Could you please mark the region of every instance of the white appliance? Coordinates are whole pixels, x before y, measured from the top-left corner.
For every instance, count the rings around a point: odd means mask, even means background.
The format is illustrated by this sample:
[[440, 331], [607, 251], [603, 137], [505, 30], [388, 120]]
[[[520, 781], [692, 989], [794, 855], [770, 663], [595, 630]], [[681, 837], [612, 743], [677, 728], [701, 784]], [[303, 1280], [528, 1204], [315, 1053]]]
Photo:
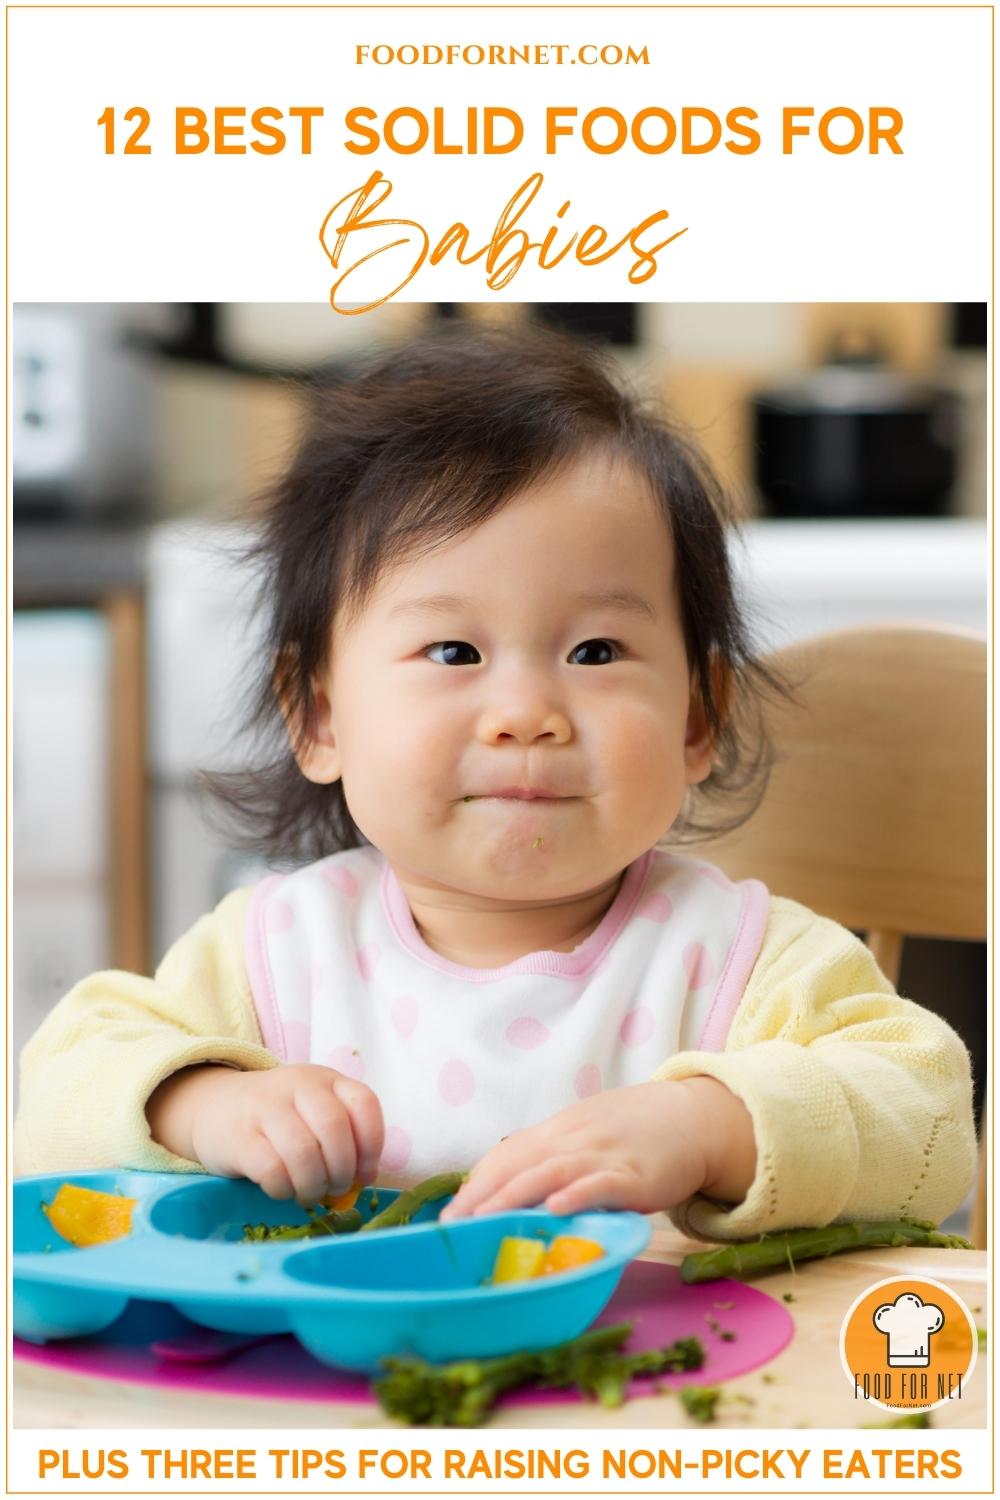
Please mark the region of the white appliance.
[[148, 501], [152, 460], [152, 368], [137, 339], [156, 310], [145, 305], [85, 304], [16, 304], [13, 311], [13, 374], [11, 412], [14, 506], [19, 515], [41, 510], [97, 516], [126, 505], [134, 512]]
[[83, 975], [108, 966], [110, 959], [108, 923], [108, 788], [107, 706], [110, 684], [110, 645], [104, 618], [90, 610], [15, 611], [13, 629], [12, 801], [13, 915], [12, 967], [16, 1052], [59, 998]]

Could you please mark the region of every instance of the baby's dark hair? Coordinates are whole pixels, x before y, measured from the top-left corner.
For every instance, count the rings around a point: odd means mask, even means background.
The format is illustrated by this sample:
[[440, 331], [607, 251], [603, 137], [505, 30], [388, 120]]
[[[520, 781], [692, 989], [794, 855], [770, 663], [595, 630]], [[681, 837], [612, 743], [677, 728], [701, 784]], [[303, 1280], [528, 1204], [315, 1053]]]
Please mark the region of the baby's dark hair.
[[263, 524], [250, 556], [260, 569], [260, 601], [267, 617], [266, 662], [248, 720], [261, 741], [261, 765], [242, 773], [209, 777], [209, 784], [248, 834], [241, 842], [277, 858], [314, 859], [365, 842], [350, 815], [342, 784], [314, 785], [298, 770], [285, 724], [306, 728], [312, 716], [313, 683], [329, 654], [335, 618], [361, 609], [385, 569], [481, 524], [519, 493], [590, 448], [623, 457], [646, 478], [672, 536], [678, 597], [692, 683], [702, 699], [716, 749], [713, 772], [690, 793], [671, 841], [728, 831], [750, 815], [764, 789], [771, 755], [758, 708], [763, 697], [784, 692], [781, 683], [754, 655], [735, 590], [725, 538], [730, 507], [696, 444], [620, 387], [599, 351], [568, 336], [542, 331], [449, 331], [427, 335], [377, 356], [355, 379], [314, 389], [310, 422], [292, 463], [264, 502]]

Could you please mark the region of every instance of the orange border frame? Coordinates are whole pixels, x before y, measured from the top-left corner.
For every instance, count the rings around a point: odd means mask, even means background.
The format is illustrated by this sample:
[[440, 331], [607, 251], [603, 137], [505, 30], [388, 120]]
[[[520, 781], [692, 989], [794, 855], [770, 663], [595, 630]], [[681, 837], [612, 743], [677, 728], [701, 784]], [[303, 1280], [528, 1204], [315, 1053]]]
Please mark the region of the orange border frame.
[[[7, 665], [4, 686], [6, 773], [4, 780], [4, 1025], [4, 1116], [7, 1184], [6, 1217], [9, 1221], [13, 1124], [10, 1113], [10, 973], [10, 654], [13, 547], [12, 529], [10, 431], [10, 383], [8, 379], [4, 420], [4, 476], [6, 483], [6, 555], [4, 561], [4, 659]], [[990, 148], [990, 310], [996, 304], [996, 5], [936, 5], [932, 3], [859, 5], [774, 5], [606, 5], [430, 5], [412, 6], [414, 10], [724, 10], [990, 10], [990, 110], [993, 132]], [[227, 5], [61, 5], [4, 5], [4, 312], [4, 374], [9, 374], [12, 340], [10, 333], [10, 10], [400, 10], [406, 5], [269, 5], [262, 3]], [[994, 711], [989, 717], [995, 746], [988, 768], [988, 803], [994, 808], [987, 837], [991, 877], [996, 869], [996, 818], [994, 764], [996, 755], [996, 601], [994, 569], [994, 503], [996, 499], [996, 340], [991, 320], [990, 363], [990, 470], [987, 493], [987, 538], [990, 551], [990, 594], [988, 598], [990, 677]], [[996, 1153], [990, 1138], [987, 1213], [988, 1228], [987, 1269], [991, 1310], [997, 1310], [994, 1294], [994, 1204], [996, 1200]], [[994, 976], [991, 962], [987, 998], [990, 1020], [988, 1101], [996, 1068], [996, 1034], [993, 1027]], [[4, 1371], [4, 1437], [10, 1435], [10, 1353], [7, 1349]], [[10, 1329], [10, 1236], [8, 1232], [4, 1246], [6, 1328]], [[986, 1434], [996, 1436], [996, 1362], [991, 1361], [990, 1420]], [[962, 1494], [996, 1494], [996, 1458], [990, 1442], [990, 1490], [962, 1490]], [[4, 1489], [7, 1494], [38, 1494], [32, 1490], [10, 1490], [9, 1442], [4, 1457]], [[988, 952], [993, 956], [995, 890], [988, 914]], [[573, 1495], [598, 1496], [625, 1494], [625, 1490], [574, 1490]], [[881, 1494], [853, 1487], [839, 1491], [824, 1487], [820, 1494]], [[123, 1494], [162, 1494], [174, 1497], [183, 1490], [122, 1490]], [[95, 1497], [99, 1490], [60, 1490], [53, 1493]], [[391, 1491], [336, 1489], [338, 1494], [387, 1494]], [[735, 1485], [727, 1490], [686, 1491], [699, 1494], [740, 1494]], [[420, 1494], [447, 1496], [457, 1490], [420, 1490]], [[994, 1110], [990, 1110], [991, 1137], [995, 1137]], [[554, 1490], [533, 1490], [533, 1494], [560, 1494]]]

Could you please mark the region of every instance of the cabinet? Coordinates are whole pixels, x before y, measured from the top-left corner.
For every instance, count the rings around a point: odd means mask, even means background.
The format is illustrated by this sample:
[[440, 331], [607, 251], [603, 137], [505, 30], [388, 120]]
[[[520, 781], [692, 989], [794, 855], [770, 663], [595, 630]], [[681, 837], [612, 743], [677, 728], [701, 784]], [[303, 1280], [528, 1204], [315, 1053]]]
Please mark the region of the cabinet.
[[148, 921], [149, 865], [145, 760], [145, 610], [142, 535], [81, 528], [40, 526], [15, 529], [12, 734], [14, 910], [12, 949], [17, 1040], [24, 1041], [53, 1002], [83, 973], [109, 966], [145, 971], [149, 963]]

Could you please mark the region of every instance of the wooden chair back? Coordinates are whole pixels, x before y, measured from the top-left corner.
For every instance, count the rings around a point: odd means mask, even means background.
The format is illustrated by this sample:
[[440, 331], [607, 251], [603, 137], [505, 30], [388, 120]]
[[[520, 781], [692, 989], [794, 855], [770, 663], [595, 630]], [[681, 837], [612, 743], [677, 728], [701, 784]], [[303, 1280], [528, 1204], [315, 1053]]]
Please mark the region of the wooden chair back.
[[[756, 875], [776, 894], [788, 896], [864, 935], [886, 977], [897, 983], [905, 935], [982, 940], [987, 931], [986, 702], [986, 641], [972, 632], [924, 625], [880, 625], [833, 632], [784, 648], [769, 659], [791, 683], [797, 701], [769, 709], [768, 723], [777, 753], [765, 799], [741, 829], [698, 848], [734, 878]], [[981, 1145], [979, 1222], [974, 1214], [973, 1238], [982, 1243], [985, 1232], [985, 1175]]]

